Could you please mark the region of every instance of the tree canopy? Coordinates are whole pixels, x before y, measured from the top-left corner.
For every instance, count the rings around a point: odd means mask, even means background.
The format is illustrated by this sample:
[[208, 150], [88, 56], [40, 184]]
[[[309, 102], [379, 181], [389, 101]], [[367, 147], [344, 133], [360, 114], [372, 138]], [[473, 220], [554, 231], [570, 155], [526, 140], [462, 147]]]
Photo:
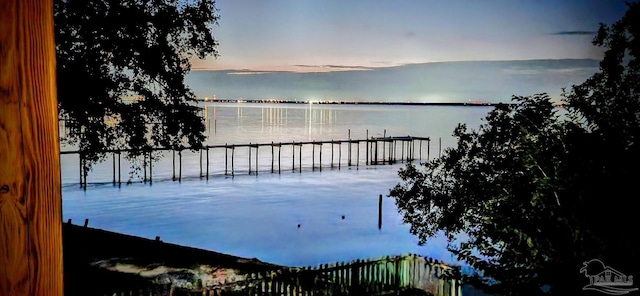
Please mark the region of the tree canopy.
[[640, 247], [633, 235], [636, 231], [634, 199], [639, 198], [635, 184], [640, 164], [640, 76], [638, 63], [640, 26], [636, 20], [640, 18], [640, 5], [631, 2], [623, 18], [610, 26], [602, 24], [593, 44], [606, 49], [599, 71], [582, 84], [576, 85], [563, 94], [564, 109], [557, 108], [546, 94], [538, 94], [527, 97], [513, 97], [515, 105], [500, 105], [489, 113], [480, 127], [473, 131], [460, 124], [452, 134], [457, 138], [457, 145], [446, 150], [441, 157], [417, 166], [409, 164], [398, 172], [402, 182], [389, 191], [405, 220], [423, 244], [437, 232], [444, 232], [449, 238], [449, 249], [460, 260], [470, 265], [477, 273], [465, 277], [466, 281], [488, 292], [507, 295], [564, 294], [578, 294], [589, 281], [580, 271], [584, 263], [595, 258], [628, 275], [637, 275]]
[[217, 56], [217, 43], [212, 34], [213, 25], [217, 24], [219, 17], [213, 0], [56, 0], [54, 9], [59, 110], [70, 131], [65, 143], [77, 145], [91, 162], [98, 160], [105, 149], [131, 149], [134, 153], [153, 146], [174, 147], [199, 147], [204, 139], [204, 125], [198, 114], [199, 109], [191, 103], [196, 98], [184, 81], [185, 75], [190, 71], [192, 58], [197, 57]]

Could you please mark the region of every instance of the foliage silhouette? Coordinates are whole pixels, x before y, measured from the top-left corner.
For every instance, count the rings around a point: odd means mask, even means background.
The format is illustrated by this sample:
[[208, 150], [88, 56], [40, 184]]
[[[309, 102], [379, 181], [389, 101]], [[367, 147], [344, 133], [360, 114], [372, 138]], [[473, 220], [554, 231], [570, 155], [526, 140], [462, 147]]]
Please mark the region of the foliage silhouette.
[[200, 147], [204, 137], [204, 125], [198, 114], [199, 110], [193, 103], [195, 95], [184, 82], [184, 77], [190, 70], [190, 60], [195, 57], [217, 56], [217, 43], [212, 34], [213, 25], [217, 24], [219, 17], [213, 0], [117, 0], [56, 0], [54, 9], [56, 42], [59, 109], [69, 131], [69, 135], [63, 139], [65, 143], [78, 146], [90, 164], [101, 159], [105, 149], [131, 149], [130, 156], [134, 157], [153, 146], [174, 147]]
[[578, 294], [589, 281], [579, 271], [584, 262], [596, 258], [626, 274], [637, 275], [639, 245], [633, 237], [637, 208], [631, 205], [637, 197], [637, 170], [640, 165], [640, 147], [637, 140], [640, 135], [640, 75], [638, 63], [640, 26], [631, 20], [640, 19], [640, 5], [630, 2], [625, 16], [610, 27], [602, 24], [593, 44], [607, 48], [599, 71], [586, 81], [563, 94], [564, 109], [557, 109], [546, 94], [512, 98], [516, 105], [500, 105], [490, 112], [477, 130], [469, 130], [463, 125], [458, 125], [453, 134], [457, 139], [457, 146], [446, 150], [442, 157], [425, 163], [420, 167], [409, 164], [398, 172], [402, 182], [390, 190], [389, 196], [394, 198], [402, 215], [422, 244], [438, 232], [444, 232], [449, 238], [449, 248], [458, 259], [469, 264], [476, 272], [465, 276], [466, 281], [490, 293], [510, 295], [563, 294]]

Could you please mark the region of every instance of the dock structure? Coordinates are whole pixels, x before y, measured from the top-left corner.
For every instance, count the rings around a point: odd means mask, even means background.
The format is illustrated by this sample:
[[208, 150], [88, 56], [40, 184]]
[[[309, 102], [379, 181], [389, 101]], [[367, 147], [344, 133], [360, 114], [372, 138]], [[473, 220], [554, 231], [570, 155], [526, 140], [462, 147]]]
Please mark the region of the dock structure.
[[[171, 180], [181, 182], [183, 178], [183, 151], [191, 151], [198, 154], [199, 177], [208, 180], [211, 175], [211, 151], [224, 150], [224, 168], [223, 172], [225, 176], [235, 176], [238, 172], [236, 150], [242, 150], [247, 153], [241, 157], [247, 160], [242, 164], [243, 173], [257, 175], [260, 171], [260, 151], [270, 151], [270, 156], [263, 157], [263, 165], [262, 172], [268, 172], [281, 174], [286, 167], [283, 161], [283, 154], [290, 150], [290, 172], [301, 172], [305, 169], [322, 171], [323, 168], [342, 169], [343, 165], [357, 168], [361, 165], [371, 166], [423, 160], [423, 142], [426, 142], [427, 151], [426, 159], [429, 160], [430, 138], [426, 137], [400, 136], [393, 137], [386, 136], [386, 130], [383, 137], [369, 137], [362, 139], [329, 140], [317, 141], [302, 141], [259, 143], [206, 145], [199, 149], [193, 149], [188, 147], [176, 148], [157, 147], [148, 149], [139, 154], [142, 158], [141, 174], [143, 183], [152, 183], [154, 179], [154, 153], [162, 152], [171, 157]], [[111, 155], [112, 163], [112, 184], [122, 185], [121, 154], [135, 151], [126, 149], [100, 151]], [[81, 151], [61, 151], [61, 155], [77, 154], [79, 158], [79, 182], [81, 187], [87, 189], [87, 176], [89, 172], [85, 152]], [[303, 163], [303, 149], [307, 153], [312, 152], [306, 160], [312, 163]], [[324, 147], [330, 147], [330, 159], [323, 155]], [[346, 159], [342, 159], [343, 145], [346, 145]], [[270, 167], [264, 167], [265, 158], [269, 158]], [[363, 149], [365, 159], [361, 158]], [[160, 170], [156, 166], [155, 171]]]

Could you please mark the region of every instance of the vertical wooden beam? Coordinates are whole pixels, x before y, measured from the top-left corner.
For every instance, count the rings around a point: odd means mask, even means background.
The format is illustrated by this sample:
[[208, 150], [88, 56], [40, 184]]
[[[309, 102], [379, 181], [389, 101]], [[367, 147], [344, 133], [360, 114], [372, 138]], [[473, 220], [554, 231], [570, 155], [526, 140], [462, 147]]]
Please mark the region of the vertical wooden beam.
[[116, 170], [115, 157], [115, 153], [116, 152], [112, 153], [112, 158], [113, 174], [113, 180], [112, 182], [114, 186], [116, 182]]
[[322, 148], [323, 146], [321, 141], [320, 143], [319, 160], [319, 170], [322, 171]]
[[366, 137], [365, 141], [366, 145], [365, 149], [366, 155], [365, 154], [366, 158], [365, 165], [369, 165], [369, 144], [368, 133], [368, 129], [366, 133]]
[[81, 150], [78, 154], [79, 156], [79, 182], [81, 189], [83, 186], [83, 158]]
[[206, 150], [206, 180], [210, 179], [209, 178], [209, 148], [207, 145]]
[[118, 152], [118, 184], [120, 187], [121, 183], [121, 154], [122, 153]]
[[144, 174], [143, 175], [143, 183], [146, 183], [147, 179], [147, 156], [145, 152], [143, 150], [142, 154], [143, 158], [143, 170]]
[[381, 229], [382, 225], [382, 194], [380, 194], [379, 197], [378, 217], [378, 228]]
[[338, 160], [338, 167], [340, 170], [341, 166], [341, 142], [338, 143], [339, 147], [339, 151], [338, 155], [339, 153]]
[[335, 143], [332, 138], [331, 143], [331, 168], [335, 167], [334, 166], [334, 162], [333, 164], [334, 158], [334, 145]]
[[299, 144], [299, 173], [301, 173], [302, 169], [302, 144]]
[[382, 161], [383, 165], [385, 161], [385, 153], [386, 137], [386, 129], [384, 129], [382, 147]]
[[153, 150], [150, 150], [149, 153], [149, 181], [151, 185], [153, 181], [153, 158], [152, 154]]
[[292, 144], [292, 171], [295, 172], [295, 141], [293, 141]]
[[0, 251], [0, 295], [63, 295], [63, 288], [61, 179], [59, 141], [53, 13], [53, 0], [0, 0]]
[[356, 159], [356, 167], [359, 167], [359, 159], [360, 143], [358, 140], [357, 144]]
[[348, 141], [349, 141], [348, 158], [348, 166], [351, 166], [351, 137], [350, 128], [349, 130]]

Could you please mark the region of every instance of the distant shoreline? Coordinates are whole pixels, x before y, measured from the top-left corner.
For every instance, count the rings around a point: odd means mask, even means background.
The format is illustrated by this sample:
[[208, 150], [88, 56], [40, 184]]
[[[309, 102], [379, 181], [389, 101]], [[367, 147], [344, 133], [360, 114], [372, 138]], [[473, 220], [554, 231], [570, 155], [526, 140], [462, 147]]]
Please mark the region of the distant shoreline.
[[503, 105], [514, 105], [514, 103], [500, 103], [478, 102], [385, 102], [379, 101], [375, 102], [349, 101], [311, 101], [307, 100], [303, 101], [293, 100], [254, 100], [246, 99], [248, 100], [240, 99], [197, 99], [198, 102], [213, 103], [251, 103], [274, 104], [305, 104], [328, 105], [386, 105], [409, 106], [464, 106], [475, 107]]

